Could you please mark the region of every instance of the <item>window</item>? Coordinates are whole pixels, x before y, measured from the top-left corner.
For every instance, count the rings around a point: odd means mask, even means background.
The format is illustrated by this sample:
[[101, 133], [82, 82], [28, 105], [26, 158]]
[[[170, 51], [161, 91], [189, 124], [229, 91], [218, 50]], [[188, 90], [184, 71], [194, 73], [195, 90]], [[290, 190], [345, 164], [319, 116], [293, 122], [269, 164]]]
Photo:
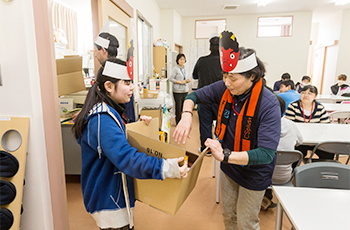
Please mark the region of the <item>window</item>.
[[138, 54], [139, 52], [138, 60], [139, 65], [138, 63], [139, 82], [143, 82], [147, 80], [148, 77], [152, 76], [152, 65], [153, 55], [152, 34], [152, 26], [144, 19], [142, 15], [138, 13], [138, 46]]
[[258, 20], [258, 37], [288, 37], [292, 36], [292, 31], [293, 17], [291, 16], [284, 16], [282, 17], [259, 17]]
[[224, 19], [219, 19], [217, 20], [196, 20], [195, 23], [195, 39], [208, 39], [212, 33], [220, 33], [225, 30], [226, 24], [226, 20]]

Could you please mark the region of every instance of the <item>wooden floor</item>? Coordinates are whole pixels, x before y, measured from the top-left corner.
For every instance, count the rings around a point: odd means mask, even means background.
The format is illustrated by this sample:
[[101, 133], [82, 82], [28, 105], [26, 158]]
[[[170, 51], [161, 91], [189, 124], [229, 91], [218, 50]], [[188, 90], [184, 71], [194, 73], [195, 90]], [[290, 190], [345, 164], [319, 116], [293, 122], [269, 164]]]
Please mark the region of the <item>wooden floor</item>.
[[[196, 186], [176, 215], [172, 216], [164, 213], [141, 203], [137, 201], [134, 211], [135, 230], [139, 230], [223, 230], [224, 228], [221, 211], [221, 203], [217, 204], [215, 200], [216, 194], [216, 178], [213, 178], [213, 157], [205, 157], [202, 166]], [[81, 229], [88, 230], [98, 230], [94, 220], [85, 210], [82, 198], [82, 194], [78, 176], [67, 176], [67, 188], [68, 206], [69, 224], [71, 230]], [[197, 153], [200, 145], [199, 136], [198, 120], [197, 113], [194, 113], [193, 126], [191, 137], [185, 145], [179, 145], [191, 152]], [[267, 211], [261, 211], [259, 215], [260, 219], [260, 227], [264, 230], [270, 230], [275, 228], [275, 221], [276, 209], [270, 209]], [[287, 218], [284, 215], [283, 224], [283, 230], [290, 230], [291, 226]], [[169, 143], [176, 145], [172, 139]], [[175, 128], [172, 125], [172, 131]]]

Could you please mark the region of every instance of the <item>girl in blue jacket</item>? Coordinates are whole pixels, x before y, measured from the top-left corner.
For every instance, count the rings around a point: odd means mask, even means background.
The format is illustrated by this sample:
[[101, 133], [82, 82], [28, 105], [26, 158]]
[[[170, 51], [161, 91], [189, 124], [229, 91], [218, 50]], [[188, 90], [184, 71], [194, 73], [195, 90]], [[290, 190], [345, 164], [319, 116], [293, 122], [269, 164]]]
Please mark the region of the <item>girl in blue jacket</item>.
[[133, 211], [135, 200], [134, 195], [133, 178], [146, 179], [185, 178], [187, 175], [187, 165], [179, 167], [178, 162], [183, 161], [183, 157], [165, 160], [154, 157], [148, 156], [144, 153], [137, 152], [136, 148], [131, 147], [126, 138], [125, 131], [125, 124], [129, 121], [123, 113], [125, 109], [124, 103], [129, 102], [133, 92], [134, 86], [127, 73], [126, 63], [118, 59], [109, 59], [103, 63], [102, 67], [98, 71], [96, 82], [90, 90], [86, 98], [85, 104], [77, 118], [73, 127], [73, 132], [81, 148], [82, 160], [81, 183], [86, 210], [92, 215], [100, 229], [133, 229]]

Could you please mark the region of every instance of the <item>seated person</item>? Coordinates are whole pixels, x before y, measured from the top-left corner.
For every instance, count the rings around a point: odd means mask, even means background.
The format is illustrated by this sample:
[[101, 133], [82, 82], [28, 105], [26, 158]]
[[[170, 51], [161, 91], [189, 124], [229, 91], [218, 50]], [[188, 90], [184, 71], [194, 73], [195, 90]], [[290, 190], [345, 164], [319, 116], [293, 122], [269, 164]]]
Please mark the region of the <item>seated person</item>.
[[[291, 102], [293, 102], [300, 99], [300, 94], [295, 91], [294, 88], [294, 82], [291, 80], [286, 80], [281, 82], [280, 90], [279, 90], [281, 93], [277, 95], [284, 99], [286, 105], [285, 108], [287, 108]], [[282, 116], [286, 115], [285, 114], [285, 111], [284, 111]]]
[[338, 79], [337, 83], [336, 84], [331, 86], [331, 93], [334, 95], [342, 95], [346, 93], [348, 94], [350, 93], [350, 89], [349, 85], [345, 84], [346, 79], [347, 81], [347, 76], [344, 74], [340, 74], [337, 79]]
[[288, 73], [284, 73], [283, 75], [282, 73], [281, 80], [276, 81], [274, 84], [273, 91], [276, 92], [274, 91], [279, 91], [281, 82], [285, 80], [290, 80], [291, 78], [290, 74]]
[[[278, 100], [280, 104], [281, 112], [281, 131], [280, 140], [276, 151], [283, 151], [294, 150], [296, 145], [300, 145], [303, 141], [302, 136], [294, 122], [282, 116], [286, 108], [286, 104], [282, 97], [277, 96]], [[272, 181], [274, 185], [284, 184], [289, 182], [291, 178], [292, 172], [292, 165], [276, 165], [273, 172]], [[261, 208], [262, 210], [266, 210], [268, 208], [272, 208], [276, 206], [272, 201], [272, 189], [267, 189], [264, 196]]]
[[295, 92], [296, 90], [299, 94], [300, 93], [302, 89], [305, 85], [309, 85], [311, 80], [312, 79], [308, 76], [303, 76], [301, 82], [297, 82], [295, 86]]
[[[300, 94], [300, 100], [290, 103], [286, 111], [285, 118], [289, 119], [295, 122], [314, 123], [330, 123], [328, 115], [323, 105], [315, 100], [318, 92], [316, 87], [312, 85], [304, 86]], [[333, 159], [335, 155], [321, 150], [317, 150], [316, 153], [320, 159]], [[305, 145], [301, 145], [295, 148], [302, 152], [305, 158], [308, 150], [313, 150], [314, 146]], [[293, 164], [294, 167], [297, 164]]]

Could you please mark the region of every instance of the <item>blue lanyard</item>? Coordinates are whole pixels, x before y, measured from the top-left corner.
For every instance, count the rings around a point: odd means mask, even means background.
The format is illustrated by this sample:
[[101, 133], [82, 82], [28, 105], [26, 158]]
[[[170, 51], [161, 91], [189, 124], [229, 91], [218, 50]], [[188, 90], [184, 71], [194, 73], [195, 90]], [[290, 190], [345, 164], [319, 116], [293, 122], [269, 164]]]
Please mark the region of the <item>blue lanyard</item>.
[[186, 78], [186, 72], [185, 68], [183, 73], [181, 66], [180, 69], [179, 67], [180, 71], [184, 77], [184, 81]]

